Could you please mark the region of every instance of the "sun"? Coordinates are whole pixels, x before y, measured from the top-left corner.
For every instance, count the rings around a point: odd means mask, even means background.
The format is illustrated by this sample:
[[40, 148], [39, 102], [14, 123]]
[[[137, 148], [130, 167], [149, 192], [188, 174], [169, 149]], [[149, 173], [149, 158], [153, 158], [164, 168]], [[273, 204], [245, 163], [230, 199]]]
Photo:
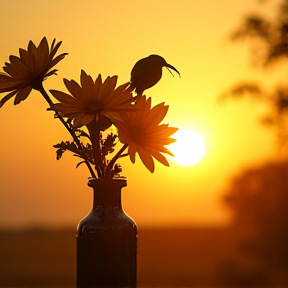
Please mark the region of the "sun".
[[197, 133], [191, 130], [187, 129], [180, 129], [171, 137], [177, 140], [176, 142], [169, 145], [169, 150], [176, 156], [172, 158], [174, 162], [182, 166], [188, 166], [193, 165], [199, 162], [203, 158], [205, 151], [205, 143], [202, 137]]

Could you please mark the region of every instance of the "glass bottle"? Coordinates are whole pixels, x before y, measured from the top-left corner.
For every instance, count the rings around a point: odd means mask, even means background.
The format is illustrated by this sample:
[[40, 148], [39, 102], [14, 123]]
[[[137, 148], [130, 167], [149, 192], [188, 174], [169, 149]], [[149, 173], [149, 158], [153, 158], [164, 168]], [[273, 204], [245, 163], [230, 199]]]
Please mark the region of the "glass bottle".
[[122, 210], [121, 193], [121, 189], [127, 185], [127, 181], [122, 178], [117, 179], [90, 179], [87, 185], [93, 188], [94, 195], [93, 200], [93, 206], [91, 212], [79, 222], [77, 229], [76, 242], [77, 256], [76, 254], [77, 266], [76, 276], [77, 280], [77, 288], [105, 287], [114, 288], [119, 287], [132, 288], [136, 288], [137, 274], [137, 227], [135, 222]]

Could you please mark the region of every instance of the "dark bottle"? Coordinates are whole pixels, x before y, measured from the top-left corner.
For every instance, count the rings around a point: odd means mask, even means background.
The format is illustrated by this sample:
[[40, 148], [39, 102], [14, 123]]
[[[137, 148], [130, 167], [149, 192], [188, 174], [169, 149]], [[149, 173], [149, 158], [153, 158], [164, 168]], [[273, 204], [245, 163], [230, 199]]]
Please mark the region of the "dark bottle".
[[136, 288], [137, 272], [137, 228], [135, 222], [122, 210], [121, 195], [121, 188], [127, 186], [127, 181], [121, 178], [117, 179], [90, 179], [88, 185], [93, 188], [94, 194], [93, 207], [90, 213], [79, 222], [77, 229], [76, 243], [77, 247], [77, 288], [88, 288], [103, 287], [115, 288], [119, 287], [132, 288]]

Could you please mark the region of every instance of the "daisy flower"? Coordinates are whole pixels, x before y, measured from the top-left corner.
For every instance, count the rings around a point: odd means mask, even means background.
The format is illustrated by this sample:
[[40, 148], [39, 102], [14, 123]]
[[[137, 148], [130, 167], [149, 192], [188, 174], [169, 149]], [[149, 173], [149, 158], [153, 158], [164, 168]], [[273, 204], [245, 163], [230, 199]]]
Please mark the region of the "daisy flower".
[[164, 103], [161, 103], [151, 109], [151, 98], [146, 99], [144, 95], [136, 102], [137, 111], [132, 111], [120, 113], [122, 120], [115, 123], [118, 129], [118, 136], [120, 141], [128, 147], [128, 153], [132, 162], [135, 163], [135, 156], [137, 151], [143, 163], [152, 174], [155, 170], [153, 157], [154, 158], [164, 165], [169, 166], [167, 159], [160, 153], [165, 153], [174, 156], [165, 146], [176, 141], [177, 140], [168, 138], [178, 130], [178, 128], [168, 127], [168, 124], [159, 124], [164, 118], [167, 113], [169, 106], [165, 106]]
[[50, 51], [46, 37], [44, 37], [37, 48], [32, 41], [29, 42], [27, 51], [21, 48], [19, 50], [20, 57], [12, 55], [9, 57], [10, 63], [6, 62], [3, 70], [7, 73], [0, 72], [0, 93], [10, 92], [0, 100], [0, 108], [11, 98], [15, 95], [14, 106], [27, 98], [32, 90], [33, 89], [40, 90], [42, 86], [42, 82], [48, 77], [57, 73], [56, 69], [51, 70], [55, 65], [65, 57], [68, 53], [63, 53], [54, 58], [54, 57], [62, 42], [58, 42], [55, 46], [56, 39], [53, 40]]
[[94, 82], [91, 76], [86, 74], [82, 69], [80, 78], [81, 82], [80, 86], [76, 81], [64, 79], [64, 83], [71, 95], [57, 90], [50, 90], [51, 94], [60, 102], [51, 106], [51, 108], [59, 113], [63, 117], [74, 119], [74, 127], [79, 128], [84, 125], [88, 125], [94, 119], [98, 121], [101, 114], [111, 120], [120, 120], [118, 111], [125, 111], [135, 109], [135, 105], [132, 105], [133, 99], [131, 91], [129, 87], [129, 82], [122, 85], [115, 89], [117, 81], [117, 76], [107, 77], [105, 81], [103, 82], [100, 74]]

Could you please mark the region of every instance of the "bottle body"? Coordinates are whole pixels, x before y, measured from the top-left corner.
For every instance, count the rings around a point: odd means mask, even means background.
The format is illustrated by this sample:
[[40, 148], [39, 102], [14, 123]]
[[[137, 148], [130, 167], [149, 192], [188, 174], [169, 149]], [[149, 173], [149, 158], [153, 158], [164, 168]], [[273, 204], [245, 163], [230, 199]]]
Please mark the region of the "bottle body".
[[90, 213], [79, 222], [77, 229], [76, 245], [77, 251], [77, 288], [103, 287], [119, 287], [136, 288], [137, 276], [137, 227], [134, 221], [123, 211], [121, 201], [121, 188], [126, 186], [126, 180], [120, 179], [113, 179], [109, 180], [99, 179], [94, 179], [89, 181], [89, 186], [93, 187], [94, 195], [93, 207]]

